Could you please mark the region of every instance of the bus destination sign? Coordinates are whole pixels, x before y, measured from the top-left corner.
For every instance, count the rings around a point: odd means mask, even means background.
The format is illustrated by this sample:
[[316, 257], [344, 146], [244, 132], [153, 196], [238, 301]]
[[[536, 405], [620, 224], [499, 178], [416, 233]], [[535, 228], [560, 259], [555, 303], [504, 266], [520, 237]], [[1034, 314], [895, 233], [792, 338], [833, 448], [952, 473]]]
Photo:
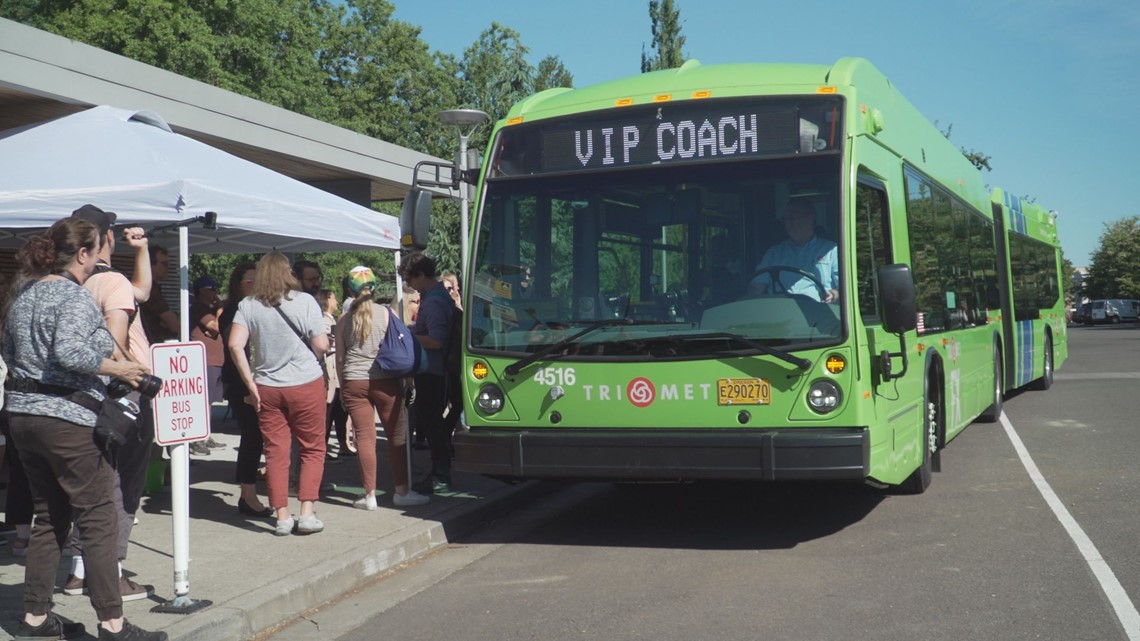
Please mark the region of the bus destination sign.
[[837, 149], [835, 128], [832, 124], [840, 112], [837, 99], [777, 100], [692, 101], [666, 106], [616, 109], [577, 118], [552, 120], [506, 128], [502, 133], [497, 176], [529, 175], [747, 157], [784, 155]]

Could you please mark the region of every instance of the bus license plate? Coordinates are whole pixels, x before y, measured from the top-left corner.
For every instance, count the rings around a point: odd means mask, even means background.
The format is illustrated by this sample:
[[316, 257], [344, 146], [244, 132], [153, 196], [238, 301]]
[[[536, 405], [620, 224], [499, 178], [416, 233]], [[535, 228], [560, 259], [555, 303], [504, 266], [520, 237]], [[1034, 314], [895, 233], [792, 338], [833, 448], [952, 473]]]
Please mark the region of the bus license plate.
[[771, 403], [771, 387], [767, 379], [749, 378], [735, 378], [731, 379], [717, 379], [717, 397], [718, 405], [766, 405]]

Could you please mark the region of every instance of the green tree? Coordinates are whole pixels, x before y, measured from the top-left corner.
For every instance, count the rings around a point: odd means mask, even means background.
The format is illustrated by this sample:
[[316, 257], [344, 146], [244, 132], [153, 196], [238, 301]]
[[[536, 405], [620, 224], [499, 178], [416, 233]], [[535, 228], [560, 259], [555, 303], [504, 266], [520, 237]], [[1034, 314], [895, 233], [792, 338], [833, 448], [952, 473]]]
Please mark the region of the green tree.
[[[488, 114], [492, 123], [504, 117], [512, 105], [533, 93], [535, 88], [535, 69], [526, 59], [530, 49], [523, 45], [518, 32], [494, 21], [465, 52], [459, 67], [462, 82], [459, 94], [461, 106], [481, 110]], [[469, 144], [475, 148], [485, 149], [490, 131], [489, 125], [477, 129]]]
[[[518, 32], [497, 22], [493, 22], [466, 50], [461, 61], [449, 56], [437, 55], [437, 65], [442, 73], [453, 72], [458, 89], [454, 92], [455, 100], [450, 104], [441, 104], [428, 118], [435, 118], [439, 110], [458, 107], [478, 109], [488, 114], [489, 121], [474, 130], [468, 142], [469, 149], [484, 151], [487, 147], [493, 123], [504, 118], [513, 104], [536, 92], [556, 86], [571, 86], [574, 79], [557, 56], [546, 56], [536, 68], [528, 62], [529, 49], [524, 45]], [[433, 207], [432, 229], [427, 252], [436, 259], [440, 271], [459, 271], [461, 247], [460, 240], [460, 208], [456, 200], [438, 199]], [[440, 127], [436, 118], [428, 130], [444, 137], [443, 142], [428, 152], [447, 159], [453, 158], [458, 150], [458, 133], [450, 127]], [[473, 221], [469, 221], [469, 229], [473, 228]], [[475, 209], [469, 208], [469, 216]]]
[[324, 74], [329, 78], [329, 90], [338, 106], [338, 113], [330, 120], [335, 124], [393, 143], [435, 154], [448, 149], [446, 132], [439, 126], [437, 115], [440, 110], [453, 107], [457, 103], [458, 78], [451, 72], [449, 61], [433, 54], [421, 39], [419, 27], [393, 19], [394, 6], [386, 0], [349, 0], [346, 5], [337, 7], [327, 42], [319, 49], [314, 49]]
[[[11, 0], [0, 0], [0, 15], [204, 82], [377, 138], [443, 158], [453, 158], [457, 149], [456, 131], [439, 123], [438, 112], [463, 106], [487, 111], [493, 122], [504, 117], [511, 105], [537, 90], [572, 84], [572, 76], [556, 55], [542, 59], [537, 68], [528, 62], [529, 51], [516, 31], [494, 22], [460, 58], [432, 51], [420, 37], [420, 27], [394, 19], [394, 6], [390, 0]], [[445, 269], [456, 269], [459, 259], [459, 208], [454, 201], [438, 201], [429, 251]], [[200, 257], [192, 268], [223, 280], [239, 257]], [[329, 256], [329, 269], [384, 262], [386, 256], [376, 256], [373, 262], [350, 257], [345, 259]], [[480, 126], [468, 144], [472, 149], [485, 150], [491, 125]], [[377, 210], [398, 215], [398, 206], [381, 205]]]
[[573, 88], [573, 76], [557, 56], [547, 56], [541, 60], [537, 67], [534, 82], [534, 90], [538, 92], [557, 87]]
[[325, 41], [329, 27], [336, 14], [325, 0], [242, 0], [235, 2], [224, 0], [61, 0], [0, 0], [0, 14], [87, 44], [307, 115], [326, 120], [334, 114], [336, 105], [327, 91], [327, 83], [313, 53]]
[[641, 72], [647, 72], [680, 67], [686, 59], [683, 50], [686, 39], [681, 33], [682, 27], [679, 10], [673, 0], [649, 0], [649, 11], [652, 38], [651, 45], [654, 55], [649, 55], [643, 46], [641, 61]]
[[1105, 230], [1100, 238], [1098, 247], [1093, 253], [1086, 282], [1086, 295], [1092, 298], [1140, 298], [1140, 215], [1105, 224]]

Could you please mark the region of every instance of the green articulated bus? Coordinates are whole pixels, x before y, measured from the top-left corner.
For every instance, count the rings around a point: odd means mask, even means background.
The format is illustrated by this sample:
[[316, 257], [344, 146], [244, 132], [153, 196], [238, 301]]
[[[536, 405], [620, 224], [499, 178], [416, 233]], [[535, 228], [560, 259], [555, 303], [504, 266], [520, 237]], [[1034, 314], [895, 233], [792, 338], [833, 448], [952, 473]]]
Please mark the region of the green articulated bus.
[[915, 494], [927, 489], [941, 450], [972, 421], [998, 421], [1004, 392], [1029, 383], [1046, 389], [1067, 355], [1059, 247], [1053, 215], [1003, 192], [988, 193], [979, 171], [866, 60], [846, 57], [833, 65], [753, 64], [702, 66], [697, 62], [582, 89], [552, 89], [524, 99], [494, 128], [479, 174], [464, 291], [463, 396], [469, 430], [455, 435], [455, 468], [499, 477], [628, 480], [759, 479], [857, 479]]

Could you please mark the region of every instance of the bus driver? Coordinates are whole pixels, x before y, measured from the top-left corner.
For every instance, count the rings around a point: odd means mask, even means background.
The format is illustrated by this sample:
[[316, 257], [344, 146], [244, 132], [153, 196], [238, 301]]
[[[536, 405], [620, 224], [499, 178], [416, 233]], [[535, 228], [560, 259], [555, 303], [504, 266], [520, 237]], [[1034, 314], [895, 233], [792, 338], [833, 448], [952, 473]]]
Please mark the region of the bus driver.
[[804, 295], [815, 300], [820, 300], [820, 289], [808, 278], [789, 270], [772, 270], [768, 268], [779, 266], [801, 269], [814, 275], [826, 291], [822, 303], [838, 302], [838, 262], [836, 244], [815, 235], [816, 208], [809, 200], [802, 198], [793, 198], [786, 204], [783, 221], [789, 239], [769, 248], [756, 268], [754, 277], [749, 286], [750, 294], [764, 294], [768, 292], [773, 277], [779, 278], [781, 289], [788, 293]]

